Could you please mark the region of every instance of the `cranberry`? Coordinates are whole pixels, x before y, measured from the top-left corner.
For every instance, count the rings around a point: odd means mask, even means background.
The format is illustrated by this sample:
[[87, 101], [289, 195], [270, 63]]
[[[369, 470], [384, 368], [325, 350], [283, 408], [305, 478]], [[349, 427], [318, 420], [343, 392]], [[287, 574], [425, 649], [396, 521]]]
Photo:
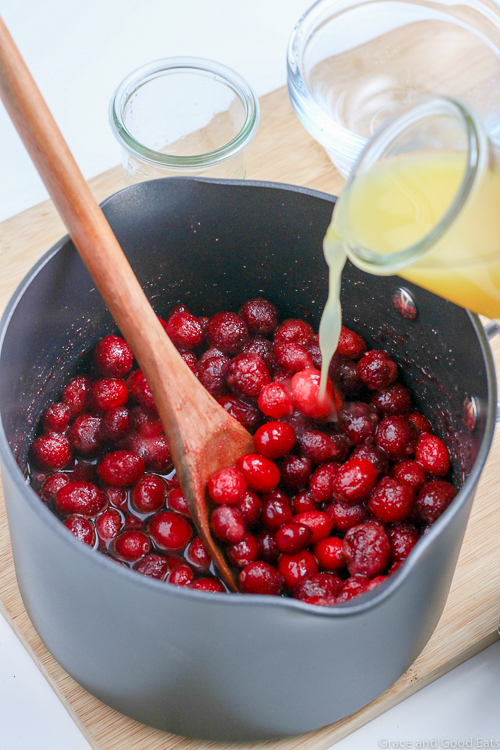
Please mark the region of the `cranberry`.
[[391, 546], [391, 562], [400, 562], [405, 560], [419, 539], [420, 535], [416, 527], [409, 523], [401, 523], [389, 527], [387, 533]]
[[262, 504], [257, 494], [253, 491], [247, 489], [243, 495], [236, 504], [236, 506], [242, 514], [244, 520], [245, 526], [250, 528], [256, 525], [260, 518]]
[[248, 339], [248, 329], [243, 319], [237, 314], [230, 312], [219, 312], [209, 319], [207, 330], [207, 338], [210, 346], [215, 347], [227, 354], [234, 355], [239, 353]]
[[417, 432], [413, 424], [405, 416], [394, 416], [384, 418], [380, 423], [377, 430], [376, 439], [377, 447], [385, 452], [388, 456], [394, 460], [402, 459], [414, 452], [417, 441]]
[[137, 529], [142, 529], [143, 525], [143, 520], [137, 516], [131, 513], [124, 513], [124, 527], [126, 530]]
[[191, 516], [186, 499], [181, 488], [172, 488], [168, 493], [168, 508], [180, 514], [189, 518]]
[[336, 442], [329, 436], [318, 430], [306, 430], [301, 436], [299, 441], [300, 445], [301, 453], [315, 463], [321, 464], [332, 459], [337, 459], [339, 452]]
[[127, 491], [122, 489], [110, 487], [107, 487], [103, 490], [106, 497], [107, 502], [115, 507], [122, 509], [127, 505], [128, 500], [128, 496]]
[[339, 416], [339, 424], [340, 428], [352, 444], [359, 445], [373, 438], [375, 434], [378, 418], [375, 408], [367, 404], [360, 402], [353, 402], [345, 405]]
[[173, 569], [168, 578], [168, 582], [174, 585], [185, 587], [190, 587], [194, 579], [194, 574], [191, 568], [187, 564], [183, 564]]
[[408, 419], [413, 423], [419, 434], [426, 433], [430, 433], [432, 430], [431, 426], [428, 420], [421, 414], [417, 412], [413, 412], [408, 415]]
[[328, 607], [336, 605], [339, 601], [338, 597], [325, 597], [316, 596], [312, 597], [308, 597], [301, 600], [304, 603], [310, 604], [316, 606], [321, 606]]
[[123, 338], [115, 335], [107, 335], [98, 342], [94, 351], [94, 360], [99, 370], [105, 377], [114, 378], [123, 378], [128, 374], [132, 367], [133, 363], [133, 352]]
[[349, 460], [340, 467], [333, 480], [333, 492], [336, 499], [348, 504], [357, 504], [366, 498], [371, 491], [377, 478], [378, 473], [376, 467], [368, 460], [361, 458], [355, 458]]
[[91, 403], [94, 410], [103, 412], [115, 407], [124, 406], [128, 400], [129, 394], [128, 389], [124, 381], [119, 379], [102, 379], [93, 383], [91, 387]]
[[343, 581], [339, 576], [326, 573], [318, 573], [309, 577], [296, 586], [293, 592], [295, 598], [302, 600], [312, 597], [337, 597], [342, 587]]
[[71, 414], [69, 406], [61, 402], [53, 404], [46, 409], [43, 418], [43, 427], [46, 432], [63, 432], [66, 428], [68, 426]]
[[68, 439], [72, 447], [81, 454], [90, 456], [96, 453], [101, 447], [101, 430], [102, 418], [98, 416], [94, 416], [90, 414], [83, 414], [78, 417], [71, 426], [68, 435]]
[[274, 341], [278, 343], [296, 343], [303, 346], [309, 342], [314, 340], [315, 335], [314, 330], [311, 325], [300, 319], [288, 319], [283, 321], [274, 334]]
[[141, 370], [136, 370], [131, 374], [127, 380], [127, 386], [133, 398], [134, 398], [146, 409], [155, 413], [157, 412], [152, 393], [144, 375]]
[[341, 539], [337, 537], [326, 537], [316, 543], [313, 551], [316, 558], [321, 569], [331, 572], [337, 571], [345, 567], [346, 561], [343, 552], [343, 544]]
[[143, 475], [132, 490], [131, 497], [132, 504], [139, 513], [147, 514], [155, 512], [161, 509], [165, 503], [167, 491], [166, 484], [161, 478], [154, 475]]
[[396, 383], [388, 388], [373, 393], [370, 402], [384, 416], [407, 415], [410, 411], [412, 402], [410, 392], [402, 384]]
[[64, 389], [62, 396], [63, 401], [69, 408], [73, 418], [87, 410], [89, 401], [91, 382], [87, 375], [79, 375], [72, 379]]
[[259, 454], [269, 459], [275, 459], [283, 457], [291, 451], [295, 444], [296, 438], [294, 428], [285, 422], [269, 422], [257, 429], [254, 438], [254, 445]]
[[260, 298], [253, 298], [245, 302], [239, 310], [239, 314], [246, 324], [251, 333], [266, 335], [270, 335], [276, 328], [278, 324], [278, 311], [276, 307], [266, 299]]
[[199, 360], [197, 365], [198, 373], [198, 377], [201, 383], [212, 396], [217, 397], [222, 396], [226, 390], [226, 373], [229, 365], [230, 359], [217, 349], [208, 349]]
[[273, 462], [266, 458], [255, 454], [246, 454], [237, 461], [238, 468], [241, 470], [250, 488], [259, 492], [269, 492], [275, 488], [280, 480], [280, 473], [277, 466]]
[[394, 479], [389, 477], [383, 477], [375, 486], [370, 495], [366, 503], [368, 510], [384, 523], [395, 523], [403, 521], [411, 515], [414, 499], [414, 491], [409, 485], [401, 483]]
[[341, 603], [349, 600], [366, 592], [371, 580], [366, 577], [362, 576], [352, 576], [345, 581], [340, 594], [337, 599], [337, 603]]
[[173, 314], [166, 323], [166, 331], [172, 342], [177, 348], [187, 350], [197, 347], [202, 342], [204, 334], [202, 326], [195, 316], [188, 312], [179, 312]]
[[258, 400], [258, 405], [262, 412], [267, 416], [277, 419], [289, 414], [293, 414], [293, 400], [291, 394], [287, 388], [281, 383], [274, 382], [264, 386], [260, 394]]
[[363, 458], [371, 462], [376, 468], [380, 475], [384, 475], [389, 472], [390, 464], [388, 457], [380, 450], [375, 446], [369, 443], [365, 443], [355, 449], [351, 455], [351, 459]]
[[149, 537], [143, 531], [137, 530], [125, 530], [115, 540], [113, 546], [115, 552], [118, 557], [129, 562], [135, 562], [149, 553], [151, 547]]
[[381, 527], [373, 523], [368, 522], [349, 529], [344, 538], [343, 545], [343, 552], [346, 559], [349, 572], [352, 576], [359, 575], [372, 578], [383, 573], [388, 563], [391, 549], [387, 536]]
[[135, 563], [133, 567], [136, 571], [146, 576], [155, 578], [159, 580], [165, 580], [166, 577], [169, 571], [169, 565], [167, 560], [163, 557], [159, 555], [151, 553], [142, 558], [139, 562]]
[[275, 368], [274, 358], [272, 352], [272, 343], [267, 339], [261, 336], [253, 336], [245, 345], [242, 351], [245, 354], [255, 354], [260, 356], [264, 361], [270, 372], [273, 372]]
[[448, 482], [441, 480], [437, 480], [429, 483], [421, 490], [417, 497], [415, 508], [417, 513], [420, 518], [430, 524], [434, 523], [437, 519], [445, 510], [457, 494], [457, 490]]
[[100, 428], [100, 436], [103, 440], [112, 441], [118, 441], [124, 438], [130, 431], [132, 424], [131, 412], [124, 406], [112, 408], [105, 412], [102, 418]]
[[144, 462], [145, 468], [149, 471], [160, 473], [166, 473], [171, 463], [171, 455], [169, 447], [163, 434], [150, 437], [132, 433], [127, 436], [122, 447], [127, 448]]
[[276, 541], [275, 534], [267, 529], [258, 533], [256, 537], [259, 549], [259, 557], [270, 563], [276, 563], [280, 554]]
[[98, 535], [102, 540], [107, 541], [114, 539], [120, 531], [123, 523], [120, 513], [115, 508], [109, 508], [96, 518], [95, 525]]
[[294, 522], [308, 526], [312, 532], [311, 542], [314, 544], [329, 534], [333, 526], [333, 522], [330, 516], [325, 512], [317, 510], [307, 511], [296, 515], [293, 519]]
[[235, 467], [228, 467], [220, 470], [211, 476], [208, 482], [208, 491], [209, 495], [214, 502], [220, 504], [236, 504], [243, 495], [247, 487], [247, 483], [244, 476], [240, 470]]
[[450, 462], [448, 450], [445, 444], [439, 437], [426, 433], [419, 436], [415, 451], [415, 458], [425, 471], [436, 476], [444, 476], [448, 473], [450, 466]]
[[257, 559], [259, 551], [258, 542], [252, 534], [247, 533], [239, 543], [228, 545], [226, 549], [227, 556], [230, 563], [231, 564], [237, 567], [243, 568], [250, 563]]
[[280, 466], [281, 475], [283, 483], [286, 487], [293, 491], [299, 491], [305, 487], [312, 474], [312, 461], [306, 457], [288, 456], [282, 462]]
[[291, 553], [299, 552], [307, 547], [311, 542], [313, 534], [312, 530], [308, 525], [298, 522], [290, 522], [282, 525], [277, 531], [275, 537], [277, 546], [280, 552], [292, 554]]
[[360, 336], [351, 330], [342, 325], [339, 340], [337, 347], [336, 353], [346, 358], [356, 360], [361, 358], [367, 349], [366, 344]]
[[339, 468], [339, 465], [335, 463], [325, 463], [318, 467], [312, 476], [309, 483], [310, 493], [314, 501], [319, 502], [325, 502], [332, 499], [333, 495], [333, 482]]
[[258, 425], [261, 420], [261, 415], [258, 409], [252, 403], [248, 403], [232, 395], [224, 395], [217, 398], [218, 403], [235, 419], [247, 429], [252, 430]]
[[158, 547], [171, 553], [179, 552], [185, 549], [191, 538], [192, 534], [191, 526], [185, 518], [178, 514], [170, 511], [160, 511], [155, 514], [149, 522], [149, 532], [153, 541]]
[[102, 459], [98, 466], [97, 471], [103, 482], [112, 486], [119, 487], [124, 487], [136, 484], [140, 477], [144, 474], [145, 468], [144, 460], [139, 456], [129, 451], [115, 451]]
[[357, 364], [357, 374], [360, 379], [366, 386], [372, 390], [380, 390], [388, 387], [395, 382], [398, 376], [397, 365], [385, 351], [371, 350], [364, 354]]
[[93, 524], [88, 519], [78, 515], [73, 515], [64, 520], [63, 524], [73, 533], [76, 538], [92, 547], [94, 546], [96, 537], [95, 536], [95, 530]]
[[304, 414], [314, 419], [321, 419], [330, 416], [334, 411], [338, 411], [342, 408], [343, 402], [342, 398], [339, 392], [333, 385], [328, 377], [325, 395], [321, 400], [319, 399], [320, 373], [314, 369], [308, 369], [294, 374], [291, 384], [292, 391], [295, 407]]
[[170, 308], [166, 315], [165, 320], [158, 318], [160, 322], [166, 331], [166, 326], [171, 317], [174, 315], [181, 313], [189, 312], [189, 311], [186, 305], [182, 303], [180, 303]]
[[343, 395], [353, 400], [362, 397], [366, 392], [366, 387], [358, 376], [356, 362], [345, 359], [340, 361], [338, 383]]
[[229, 386], [237, 395], [241, 395], [257, 399], [263, 387], [271, 382], [269, 372], [264, 361], [258, 354], [248, 353], [242, 353], [234, 358], [230, 363], [227, 372], [227, 382]]
[[272, 530], [276, 530], [281, 526], [288, 523], [292, 518], [292, 511], [289, 502], [276, 498], [270, 498], [263, 502], [261, 514], [261, 521], [265, 527]]
[[283, 587], [283, 577], [276, 569], [267, 563], [262, 561], [255, 561], [248, 564], [241, 572], [239, 578], [240, 585], [243, 592], [249, 594], [272, 595], [278, 596], [281, 592]]
[[304, 346], [296, 343], [278, 343], [273, 344], [273, 356], [275, 361], [278, 366], [288, 373], [293, 373], [312, 368], [314, 364], [311, 356], [307, 351]]
[[106, 507], [107, 501], [105, 494], [97, 487], [93, 484], [81, 481], [72, 481], [65, 485], [57, 492], [56, 499], [56, 507], [59, 512], [65, 514], [77, 514], [87, 516], [95, 516]]
[[226, 593], [226, 589], [220, 580], [215, 578], [200, 578], [194, 582], [191, 586], [192, 589], [213, 593]]
[[314, 556], [307, 550], [302, 551], [291, 555], [287, 554], [282, 554], [279, 560], [278, 568], [287, 586], [292, 589], [294, 588], [307, 578], [318, 573], [318, 567]]
[[[135, 406], [130, 413], [132, 419], [133, 427], [139, 435], [146, 437], [156, 437], [162, 434], [162, 425], [158, 416], [145, 409], [141, 406]], [[104, 419], [109, 415], [105, 414]]]
[[409, 459], [406, 459], [394, 465], [391, 473], [394, 478], [401, 482], [410, 486], [416, 494], [423, 488], [426, 481], [426, 474], [422, 466], [417, 461]]
[[57, 473], [51, 475], [44, 480], [41, 489], [41, 495], [46, 501], [55, 500], [56, 495], [59, 490], [60, 489], [68, 484], [70, 480], [66, 474], [62, 473]]
[[211, 562], [211, 558], [200, 536], [196, 536], [192, 541], [186, 551], [186, 556], [190, 564], [198, 570], [200, 571], [204, 571], [209, 569]]
[[246, 532], [243, 516], [239, 510], [233, 506], [225, 505], [220, 505], [215, 508], [211, 514], [210, 523], [214, 534], [219, 540], [233, 544], [242, 541]]
[[354, 526], [364, 523], [368, 518], [368, 512], [363, 504], [346, 505], [343, 503], [334, 501], [325, 507], [325, 511], [333, 520], [333, 529], [338, 532], [344, 533]]
[[34, 439], [32, 446], [32, 453], [35, 463], [42, 468], [57, 471], [66, 467], [72, 461], [72, 453], [70, 445], [67, 439], [61, 435], [54, 433], [50, 435], [42, 435]]
[[306, 491], [302, 491], [295, 496], [292, 501], [292, 505], [293, 513], [296, 514], [312, 510], [317, 510], [318, 508], [317, 502], [313, 499], [312, 494]]
[[197, 360], [195, 354], [189, 351], [180, 351], [180, 355], [182, 359], [187, 365], [192, 372], [198, 377]]

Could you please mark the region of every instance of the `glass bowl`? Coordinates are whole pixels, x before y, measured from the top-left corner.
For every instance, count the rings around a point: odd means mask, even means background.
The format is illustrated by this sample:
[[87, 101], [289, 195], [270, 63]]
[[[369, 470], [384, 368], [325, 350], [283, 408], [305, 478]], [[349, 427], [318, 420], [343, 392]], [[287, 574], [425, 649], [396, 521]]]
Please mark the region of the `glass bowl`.
[[428, 94], [446, 94], [465, 101], [474, 108], [492, 136], [500, 136], [500, 14], [492, 3], [466, 0], [456, 5], [448, 0], [319, 0], [297, 23], [289, 43], [287, 63], [288, 92], [296, 114], [308, 132], [322, 145], [341, 174], [347, 177], [368, 139], [386, 119], [397, 113], [400, 108], [417, 102]]

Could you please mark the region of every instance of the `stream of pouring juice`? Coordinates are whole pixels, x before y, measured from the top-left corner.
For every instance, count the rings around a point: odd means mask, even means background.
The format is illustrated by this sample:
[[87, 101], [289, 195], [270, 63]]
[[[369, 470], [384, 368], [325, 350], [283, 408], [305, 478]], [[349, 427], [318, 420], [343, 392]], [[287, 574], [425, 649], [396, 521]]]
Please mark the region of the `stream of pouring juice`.
[[[438, 226], [455, 200], [465, 174], [467, 154], [460, 151], [432, 151], [424, 153], [398, 155], [377, 162], [349, 182], [338, 201], [323, 244], [325, 257], [330, 268], [329, 296], [320, 324], [319, 341], [323, 357], [322, 383], [325, 387], [329, 363], [337, 345], [341, 325], [340, 292], [340, 275], [347, 255], [360, 269], [376, 275], [389, 275], [395, 273], [459, 305], [492, 318], [500, 318], [500, 166], [491, 159], [480, 180], [473, 187], [467, 199], [450, 225], [441, 232]], [[422, 241], [437, 228], [437, 236], [424, 253], [405, 264], [390, 257]], [[367, 249], [385, 258], [387, 265], [377, 265], [354, 254], [352, 248]]]

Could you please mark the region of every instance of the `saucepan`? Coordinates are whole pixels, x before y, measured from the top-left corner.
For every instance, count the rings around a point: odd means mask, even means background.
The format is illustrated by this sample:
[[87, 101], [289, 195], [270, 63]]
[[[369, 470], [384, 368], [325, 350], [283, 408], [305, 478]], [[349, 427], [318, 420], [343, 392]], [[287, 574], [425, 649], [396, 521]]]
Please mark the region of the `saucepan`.
[[[69, 238], [64, 237], [35, 265], [14, 294], [0, 325], [0, 458], [16, 572], [25, 607], [40, 637], [63, 668], [90, 693], [131, 718], [179, 735], [215, 740], [257, 740], [303, 733], [340, 719], [370, 702], [400, 677], [425, 646], [444, 608], [478, 480], [491, 444], [496, 414], [496, 386], [493, 362], [486, 335], [478, 317], [396, 277], [372, 277], [348, 265], [341, 281], [344, 322], [363, 336], [371, 348], [385, 348], [399, 364], [402, 381], [414, 392], [416, 405], [451, 447], [453, 479], [461, 488], [455, 500], [413, 550], [406, 564], [373, 592], [333, 608], [314, 607], [288, 598], [214, 594], [180, 588], [141, 576], [80, 543], [37, 497], [25, 478], [28, 449], [41, 414], [59, 395], [64, 383], [81, 369], [85, 355], [103, 335], [117, 329]], [[209, 316], [222, 309], [235, 310], [250, 296], [265, 296], [278, 306], [284, 317], [303, 317], [317, 327], [327, 293], [327, 268], [322, 255], [322, 240], [332, 215], [335, 198], [312, 190], [278, 184], [169, 177], [132, 186], [105, 201], [103, 209], [158, 315], [182, 301], [196, 314]]]

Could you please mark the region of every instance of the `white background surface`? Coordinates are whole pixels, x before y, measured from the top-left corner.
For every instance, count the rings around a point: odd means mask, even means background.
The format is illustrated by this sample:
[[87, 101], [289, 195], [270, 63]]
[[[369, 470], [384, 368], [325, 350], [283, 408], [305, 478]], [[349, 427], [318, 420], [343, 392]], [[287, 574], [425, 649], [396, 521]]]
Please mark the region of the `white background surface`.
[[[311, 2], [302, 0], [122, 0], [2, 0], [0, 12], [22, 52], [86, 178], [90, 178], [120, 162], [119, 148], [110, 132], [107, 119], [108, 101], [119, 82], [132, 70], [149, 61], [168, 56], [189, 55], [212, 58], [237, 70], [248, 80], [260, 96], [286, 83], [285, 60], [287, 42], [296, 21]], [[438, 747], [457, 747], [459, 742], [467, 742], [469, 747], [500, 747], [500, 642], [337, 744], [338, 750], [368, 750], [404, 740], [406, 747], [420, 747], [426, 741]], [[88, 750], [89, 745], [4, 618], [0, 614], [0, 750]], [[47, 194], [2, 107], [0, 111], [0, 221], [45, 199]], [[124, 735], [122, 748], [130, 748]]]

